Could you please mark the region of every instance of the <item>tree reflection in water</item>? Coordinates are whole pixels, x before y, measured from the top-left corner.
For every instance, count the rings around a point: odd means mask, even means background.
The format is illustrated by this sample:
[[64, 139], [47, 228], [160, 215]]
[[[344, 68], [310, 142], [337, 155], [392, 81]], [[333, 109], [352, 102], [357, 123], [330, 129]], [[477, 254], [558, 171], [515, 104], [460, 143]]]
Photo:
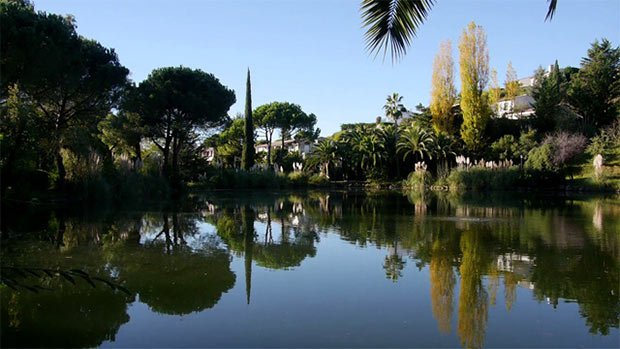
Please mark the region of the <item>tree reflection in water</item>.
[[[2, 214], [2, 250], [3, 264], [68, 269], [79, 267], [90, 274], [117, 280], [134, 293], [130, 298], [107, 287], [93, 288], [81, 281], [75, 286], [61, 280], [46, 281], [54, 291], [35, 293], [2, 289], [1, 297], [2, 346], [97, 346], [106, 340], [112, 340], [121, 325], [128, 321], [127, 304], [138, 298], [156, 312], [167, 314], [186, 314], [212, 308], [235, 283], [235, 276], [230, 267], [232, 254], [242, 258], [245, 272], [246, 303], [251, 302], [253, 268], [294, 269], [317, 254], [317, 245], [322, 233], [337, 234], [343, 242], [363, 247], [382, 247], [386, 255], [375, 268], [395, 283], [410, 274], [410, 265], [428, 270], [432, 314], [441, 333], [455, 333], [465, 347], [484, 347], [489, 309], [503, 301], [507, 312], [519, 306], [516, 296], [518, 287], [527, 287], [539, 302], [562, 308], [564, 302], [576, 302], [587, 327], [593, 334], [607, 334], [618, 325], [620, 310], [619, 293], [620, 205], [603, 200], [557, 200], [550, 203], [545, 199], [501, 200], [443, 195], [393, 194], [370, 195], [348, 192], [312, 193], [290, 195], [230, 196], [213, 194], [208, 201], [198, 196], [198, 204], [151, 210], [158, 213], [123, 213], [107, 211], [100, 214], [79, 214], [65, 210], [28, 213], [37, 220], [24, 220], [23, 216]], [[199, 223], [211, 223], [206, 232]]]
[[38, 279], [46, 289], [36, 293], [25, 290], [13, 291], [1, 286], [2, 347], [94, 347], [114, 338], [121, 325], [129, 320], [127, 304], [135, 300], [136, 295], [154, 311], [167, 314], [187, 314], [213, 307], [224, 293], [234, 286], [235, 276], [230, 269], [231, 258], [227, 251], [219, 246], [215, 237], [203, 236], [196, 226], [197, 215], [168, 212], [159, 215], [134, 213], [122, 215], [115, 214], [111, 220], [105, 213], [89, 217], [68, 215], [62, 211], [49, 214], [47, 227], [40, 234], [42, 240], [18, 239], [5, 242], [2, 247], [3, 264], [68, 270], [75, 268], [82, 269], [90, 275], [116, 281], [132, 292], [131, 296], [104, 286], [93, 287], [78, 277], [74, 279], [75, 285], [59, 277]]

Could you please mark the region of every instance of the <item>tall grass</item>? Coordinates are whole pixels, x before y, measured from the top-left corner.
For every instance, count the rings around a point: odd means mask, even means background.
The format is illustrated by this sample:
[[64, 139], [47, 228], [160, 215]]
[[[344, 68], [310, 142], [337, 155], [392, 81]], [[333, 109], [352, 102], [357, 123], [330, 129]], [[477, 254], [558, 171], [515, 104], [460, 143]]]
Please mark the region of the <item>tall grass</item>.
[[451, 191], [457, 191], [472, 190], [476, 191], [493, 190], [514, 190], [522, 185], [521, 176], [519, 169], [515, 167], [510, 168], [496, 169], [481, 168], [459, 169], [453, 169], [446, 180]]

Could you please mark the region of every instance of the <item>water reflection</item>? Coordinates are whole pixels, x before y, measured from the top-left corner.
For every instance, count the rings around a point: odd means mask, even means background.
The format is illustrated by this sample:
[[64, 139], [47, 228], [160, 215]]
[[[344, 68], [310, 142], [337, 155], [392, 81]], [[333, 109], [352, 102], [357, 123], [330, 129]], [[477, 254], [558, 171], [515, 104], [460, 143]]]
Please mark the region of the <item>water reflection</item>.
[[[234, 258], [241, 259], [245, 282], [245, 302], [251, 306], [253, 269], [292, 270], [294, 274], [309, 259], [318, 258], [322, 237], [338, 236], [342, 242], [338, 249], [378, 247], [383, 256], [375, 266], [384, 279], [373, 280], [375, 284], [397, 285], [421, 270], [428, 270], [429, 303], [439, 336], [457, 335], [463, 347], [484, 347], [487, 340], [489, 314], [495, 306], [508, 313], [519, 307], [518, 289], [526, 290], [538, 301], [551, 309], [562, 307], [568, 302], [577, 304], [587, 330], [597, 336], [617, 333], [620, 304], [618, 297], [620, 278], [620, 202], [616, 199], [555, 199], [439, 196], [415, 193], [401, 194], [366, 194], [345, 192], [257, 195], [209, 194], [197, 196], [185, 202], [143, 211], [110, 211], [85, 213], [66, 210], [43, 210], [28, 212], [32, 220], [24, 219], [24, 214], [6, 215], [2, 223], [2, 264], [70, 269], [78, 267], [91, 274], [115, 280], [131, 291], [131, 297], [104, 287], [93, 288], [85, 283], [70, 284], [60, 279], [38, 280], [54, 290], [37, 294], [24, 290], [14, 292], [2, 286], [2, 346], [98, 346], [104, 341], [113, 341], [119, 328], [129, 320], [128, 305], [138, 300], [159, 314], [180, 315], [206, 311], [217, 306], [224, 295], [235, 287], [236, 277], [231, 264]], [[302, 293], [297, 301], [304, 302]]]

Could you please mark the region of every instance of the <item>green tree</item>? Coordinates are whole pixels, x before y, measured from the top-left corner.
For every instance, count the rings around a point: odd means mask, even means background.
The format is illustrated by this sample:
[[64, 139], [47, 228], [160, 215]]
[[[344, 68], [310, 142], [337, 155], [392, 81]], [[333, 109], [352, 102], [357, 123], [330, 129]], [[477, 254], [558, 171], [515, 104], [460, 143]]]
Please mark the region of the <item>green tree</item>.
[[584, 126], [592, 125], [596, 128], [601, 128], [611, 124], [620, 113], [620, 47], [615, 47], [606, 39], [594, 42], [581, 62], [581, 68], [572, 82], [570, 88], [570, 102], [582, 117]]
[[509, 160], [513, 159], [517, 156], [518, 152], [518, 143], [513, 135], [504, 135], [499, 139], [495, 142], [491, 144], [491, 148], [494, 156], [501, 160]]
[[311, 165], [319, 165], [321, 168], [320, 172], [328, 178], [330, 178], [330, 174], [329, 170], [331, 166], [340, 160], [338, 144], [331, 139], [327, 138], [317, 144], [317, 145], [313, 150], [308, 159], [308, 163]]
[[385, 143], [382, 138], [380, 132], [375, 128], [370, 128], [358, 127], [348, 136], [348, 141], [359, 160], [359, 167], [365, 171], [366, 177], [380, 176], [383, 172], [381, 166], [387, 156], [385, 149]]
[[[394, 93], [386, 97], [386, 103], [383, 108], [387, 119], [393, 121], [394, 125], [384, 125], [379, 128], [385, 141], [384, 146], [385, 153], [390, 156], [389, 170], [396, 168], [396, 178], [400, 178], [400, 162], [397, 156], [396, 144], [399, 137], [399, 121], [407, 110], [402, 103], [402, 97], [398, 93]], [[391, 175], [390, 170], [387, 174]], [[379, 122], [378, 125], [382, 126]]]
[[120, 156], [125, 155], [129, 156], [132, 162], [133, 168], [136, 169], [142, 160], [141, 142], [146, 130], [139, 115], [135, 113], [121, 111], [116, 114], [110, 113], [105, 119], [101, 121], [98, 127], [101, 133], [100, 137], [112, 153]]
[[30, 100], [38, 117], [38, 122], [47, 132], [45, 139], [47, 151], [55, 158], [58, 188], [64, 188], [66, 173], [62, 150], [68, 147], [68, 135], [77, 133], [81, 129], [88, 129], [95, 125], [106, 115], [119, 99], [127, 82], [128, 70], [120, 64], [114, 50], [106, 48], [95, 41], [86, 39], [77, 34], [74, 18], [34, 11], [30, 3], [18, 1], [2, 1], [0, 5], [0, 18], [2, 37], [2, 58], [0, 68], [3, 72], [2, 83], [2, 95], [6, 96], [8, 86], [16, 82], [20, 84], [21, 98]]
[[387, 96], [386, 103], [383, 107], [385, 114], [387, 118], [395, 123], [398, 123], [398, 121], [402, 116], [406, 109], [402, 103], [402, 97], [397, 93], [393, 93]]
[[242, 157], [243, 147], [243, 142], [245, 138], [245, 133], [244, 135], [246, 121], [240, 114], [237, 118], [233, 119], [231, 123], [219, 134], [217, 135], [216, 144], [216, 157], [223, 162], [226, 166], [235, 168], [239, 166], [239, 161]]
[[432, 158], [435, 142], [435, 137], [432, 131], [414, 123], [404, 129], [401, 134], [397, 146], [398, 152], [403, 154], [403, 160], [406, 160], [409, 156], [413, 156], [415, 160], [422, 160], [425, 156], [431, 158]]
[[278, 128], [281, 134], [282, 148], [284, 148], [284, 141], [286, 137], [292, 138], [300, 131], [306, 131], [313, 130], [317, 117], [313, 114], [306, 114], [299, 105], [286, 102], [273, 102], [258, 107], [253, 114], [255, 124], [257, 128], [263, 131], [267, 145], [267, 158], [271, 160], [271, 152], [273, 133]]
[[532, 127], [542, 134], [555, 130], [557, 120], [563, 109], [561, 105], [565, 97], [562, 88], [562, 78], [557, 61], [556, 61], [551, 70], [548, 76], [545, 76], [545, 71], [540, 67], [535, 73], [535, 80], [532, 93], [534, 100], [534, 114], [531, 119]]
[[234, 92], [221, 84], [217, 78], [211, 74], [205, 72], [184, 67], [168, 67], [154, 70], [138, 87], [137, 106], [137, 111], [142, 117], [147, 128], [147, 133], [151, 140], [160, 150], [163, 156], [162, 173], [176, 185], [179, 181], [179, 156], [183, 148], [190, 143], [192, 132], [197, 130], [204, 129], [221, 125], [227, 118], [227, 113], [230, 107], [236, 100]]
[[251, 169], [254, 165], [254, 157], [255, 153], [254, 144], [254, 125], [252, 115], [251, 85], [250, 76], [250, 72], [248, 68], [247, 76], [246, 89], [245, 112], [244, 135], [243, 149], [242, 156], [242, 167], [245, 171]]
[[488, 51], [486, 44], [486, 35], [482, 27], [478, 26], [472, 21], [463, 32], [459, 43], [460, 59], [461, 91], [461, 100], [460, 104], [463, 114], [463, 123], [461, 127], [461, 136], [467, 147], [470, 151], [477, 152], [483, 148], [484, 144], [484, 134], [487, 123], [490, 116], [490, 112], [486, 94], [483, 93], [488, 82], [489, 69], [488, 62], [489, 58]]

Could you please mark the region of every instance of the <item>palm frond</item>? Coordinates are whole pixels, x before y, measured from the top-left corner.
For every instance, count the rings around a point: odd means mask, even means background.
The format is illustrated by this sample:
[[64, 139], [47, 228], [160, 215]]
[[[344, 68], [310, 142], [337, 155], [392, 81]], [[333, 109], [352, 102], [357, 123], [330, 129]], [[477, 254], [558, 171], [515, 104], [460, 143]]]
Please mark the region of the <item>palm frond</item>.
[[375, 58], [382, 50], [384, 53], [384, 60], [388, 50], [391, 51], [392, 62], [394, 62], [404, 55], [412, 40], [416, 35], [418, 29], [426, 18], [431, 8], [434, 4], [434, 0], [362, 0], [361, 9], [362, 15], [363, 27], [367, 28], [365, 35], [366, 45], [367, 50], [371, 53], [375, 52]]
[[554, 14], [556, 10], [557, 2], [557, 0], [547, 0], [547, 1], [549, 4], [548, 11], [545, 18], [545, 21], [550, 20], [552, 20]]

